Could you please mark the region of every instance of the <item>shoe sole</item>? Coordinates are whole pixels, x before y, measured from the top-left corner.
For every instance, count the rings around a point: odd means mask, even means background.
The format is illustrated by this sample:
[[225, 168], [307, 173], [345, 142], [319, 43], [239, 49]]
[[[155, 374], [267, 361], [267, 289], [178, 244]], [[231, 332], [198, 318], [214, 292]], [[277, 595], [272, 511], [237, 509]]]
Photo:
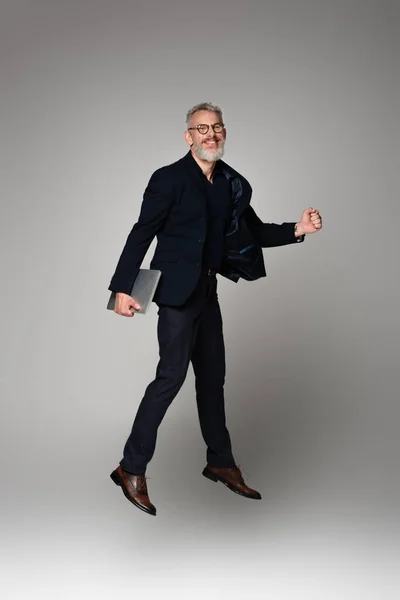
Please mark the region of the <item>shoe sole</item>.
[[206, 469], [204, 469], [202, 473], [204, 477], [205, 477], [214, 482], [218, 482], [219, 481], [222, 483], [232, 491], [237, 494], [243, 497], [250, 499], [258, 500], [262, 498], [260, 497], [262, 496], [258, 497], [247, 495], [239, 491], [233, 487], [233, 486], [223, 479], [211, 472]]
[[128, 495], [122, 482], [119, 476], [116, 472], [117, 471], [113, 471], [110, 475], [110, 477], [115, 484], [120, 487], [121, 487], [123, 493], [128, 500], [135, 506], [147, 514], [151, 515], [152, 516], [156, 516], [156, 513], [149, 510], [145, 508], [138, 503]]

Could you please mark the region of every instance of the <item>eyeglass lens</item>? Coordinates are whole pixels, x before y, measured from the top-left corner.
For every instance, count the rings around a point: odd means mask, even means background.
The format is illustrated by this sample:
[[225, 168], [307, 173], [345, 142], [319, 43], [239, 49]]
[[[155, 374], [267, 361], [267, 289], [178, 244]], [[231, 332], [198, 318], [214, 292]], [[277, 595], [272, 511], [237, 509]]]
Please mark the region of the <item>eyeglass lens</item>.
[[[209, 130], [210, 125], [205, 124], [201, 124], [194, 127], [202, 134], [206, 134]], [[218, 133], [222, 131], [224, 126], [220, 123], [216, 123], [216, 124], [211, 125], [212, 128], [215, 133]]]

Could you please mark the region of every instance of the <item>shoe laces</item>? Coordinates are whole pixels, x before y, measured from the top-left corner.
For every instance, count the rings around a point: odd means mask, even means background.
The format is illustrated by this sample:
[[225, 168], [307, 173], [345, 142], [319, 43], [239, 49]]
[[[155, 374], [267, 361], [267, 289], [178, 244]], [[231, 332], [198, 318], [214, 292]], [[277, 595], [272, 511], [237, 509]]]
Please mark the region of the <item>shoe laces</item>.
[[139, 476], [137, 477], [138, 487], [138, 491], [142, 492], [147, 493], [147, 485], [146, 480], [150, 478], [146, 476]]
[[235, 466], [228, 469], [234, 474], [239, 476], [239, 481], [244, 485], [245, 485], [243, 477], [241, 472], [240, 465], [235, 465]]

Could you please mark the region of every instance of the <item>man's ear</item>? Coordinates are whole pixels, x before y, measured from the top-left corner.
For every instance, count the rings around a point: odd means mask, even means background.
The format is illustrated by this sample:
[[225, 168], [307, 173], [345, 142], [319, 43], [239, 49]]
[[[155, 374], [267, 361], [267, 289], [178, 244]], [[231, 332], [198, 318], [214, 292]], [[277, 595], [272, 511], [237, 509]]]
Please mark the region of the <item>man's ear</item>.
[[185, 131], [184, 134], [185, 140], [189, 146], [192, 146], [193, 142], [192, 136], [191, 135], [189, 131]]

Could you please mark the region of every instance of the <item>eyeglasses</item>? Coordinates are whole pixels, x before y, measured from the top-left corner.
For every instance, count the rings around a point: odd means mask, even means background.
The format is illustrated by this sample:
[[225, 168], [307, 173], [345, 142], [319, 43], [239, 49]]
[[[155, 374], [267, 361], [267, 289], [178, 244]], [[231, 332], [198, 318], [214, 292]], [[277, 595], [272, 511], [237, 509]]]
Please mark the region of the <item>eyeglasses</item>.
[[[210, 125], [206, 124], [200, 124], [196, 126], [188, 128], [188, 130], [192, 130], [196, 129], [200, 134], [204, 135], [209, 132]], [[216, 123], [210, 126], [212, 127], [212, 128], [215, 133], [221, 133], [224, 128], [225, 127], [223, 123]]]

